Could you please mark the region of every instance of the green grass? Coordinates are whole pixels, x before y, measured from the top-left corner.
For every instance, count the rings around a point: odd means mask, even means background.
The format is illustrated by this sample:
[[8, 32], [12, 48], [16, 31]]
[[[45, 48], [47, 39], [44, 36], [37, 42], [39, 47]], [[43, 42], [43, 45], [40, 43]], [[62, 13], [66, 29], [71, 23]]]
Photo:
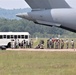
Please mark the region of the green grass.
[[76, 75], [76, 53], [74, 52], [34, 52], [18, 51], [0, 51], [0, 75]]

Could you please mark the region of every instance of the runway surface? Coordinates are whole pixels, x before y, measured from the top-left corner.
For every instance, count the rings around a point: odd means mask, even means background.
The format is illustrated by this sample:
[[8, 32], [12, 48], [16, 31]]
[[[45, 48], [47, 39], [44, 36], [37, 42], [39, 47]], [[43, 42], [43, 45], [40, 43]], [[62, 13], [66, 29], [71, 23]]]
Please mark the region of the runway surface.
[[57, 51], [64, 52], [62, 51], [69, 52], [76, 52], [76, 49], [7, 49], [7, 51], [40, 51], [53, 52]]

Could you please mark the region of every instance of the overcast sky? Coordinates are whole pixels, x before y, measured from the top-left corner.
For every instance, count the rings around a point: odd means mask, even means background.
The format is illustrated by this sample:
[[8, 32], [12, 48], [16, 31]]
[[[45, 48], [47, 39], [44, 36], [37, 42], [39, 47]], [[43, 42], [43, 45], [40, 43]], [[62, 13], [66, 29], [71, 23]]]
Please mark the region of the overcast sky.
[[[26, 8], [29, 7], [25, 1], [23, 0], [0, 0], [0, 8], [11, 9]], [[64, 0], [69, 3], [70, 6], [76, 8], [76, 0]]]
[[0, 0], [0, 8], [9, 9], [13, 9], [24, 8], [28, 8], [29, 7], [25, 1], [23, 0]]

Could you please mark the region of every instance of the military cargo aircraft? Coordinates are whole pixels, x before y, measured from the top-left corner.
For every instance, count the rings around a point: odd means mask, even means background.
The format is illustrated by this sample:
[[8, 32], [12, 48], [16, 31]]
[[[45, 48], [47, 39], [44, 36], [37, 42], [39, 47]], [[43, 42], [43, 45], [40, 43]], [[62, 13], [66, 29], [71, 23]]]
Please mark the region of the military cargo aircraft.
[[54, 26], [66, 29], [71, 31], [76, 32], [76, 0], [25, 0], [31, 8], [32, 9], [31, 12], [21, 13], [17, 14], [16, 16], [26, 19], [30, 21], [33, 21], [35, 23], [48, 26]]

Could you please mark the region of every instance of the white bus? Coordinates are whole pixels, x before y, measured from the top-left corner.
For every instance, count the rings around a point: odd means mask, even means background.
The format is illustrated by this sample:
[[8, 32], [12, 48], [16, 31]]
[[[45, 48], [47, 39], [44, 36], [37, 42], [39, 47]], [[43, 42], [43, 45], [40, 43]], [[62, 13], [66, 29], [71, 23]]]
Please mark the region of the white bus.
[[12, 39], [14, 42], [14, 40], [18, 40], [20, 44], [23, 40], [24, 40], [28, 42], [29, 45], [29, 38], [30, 34], [27, 32], [0, 32], [0, 48], [4, 47], [8, 47], [8, 45], [11, 41], [12, 43]]

